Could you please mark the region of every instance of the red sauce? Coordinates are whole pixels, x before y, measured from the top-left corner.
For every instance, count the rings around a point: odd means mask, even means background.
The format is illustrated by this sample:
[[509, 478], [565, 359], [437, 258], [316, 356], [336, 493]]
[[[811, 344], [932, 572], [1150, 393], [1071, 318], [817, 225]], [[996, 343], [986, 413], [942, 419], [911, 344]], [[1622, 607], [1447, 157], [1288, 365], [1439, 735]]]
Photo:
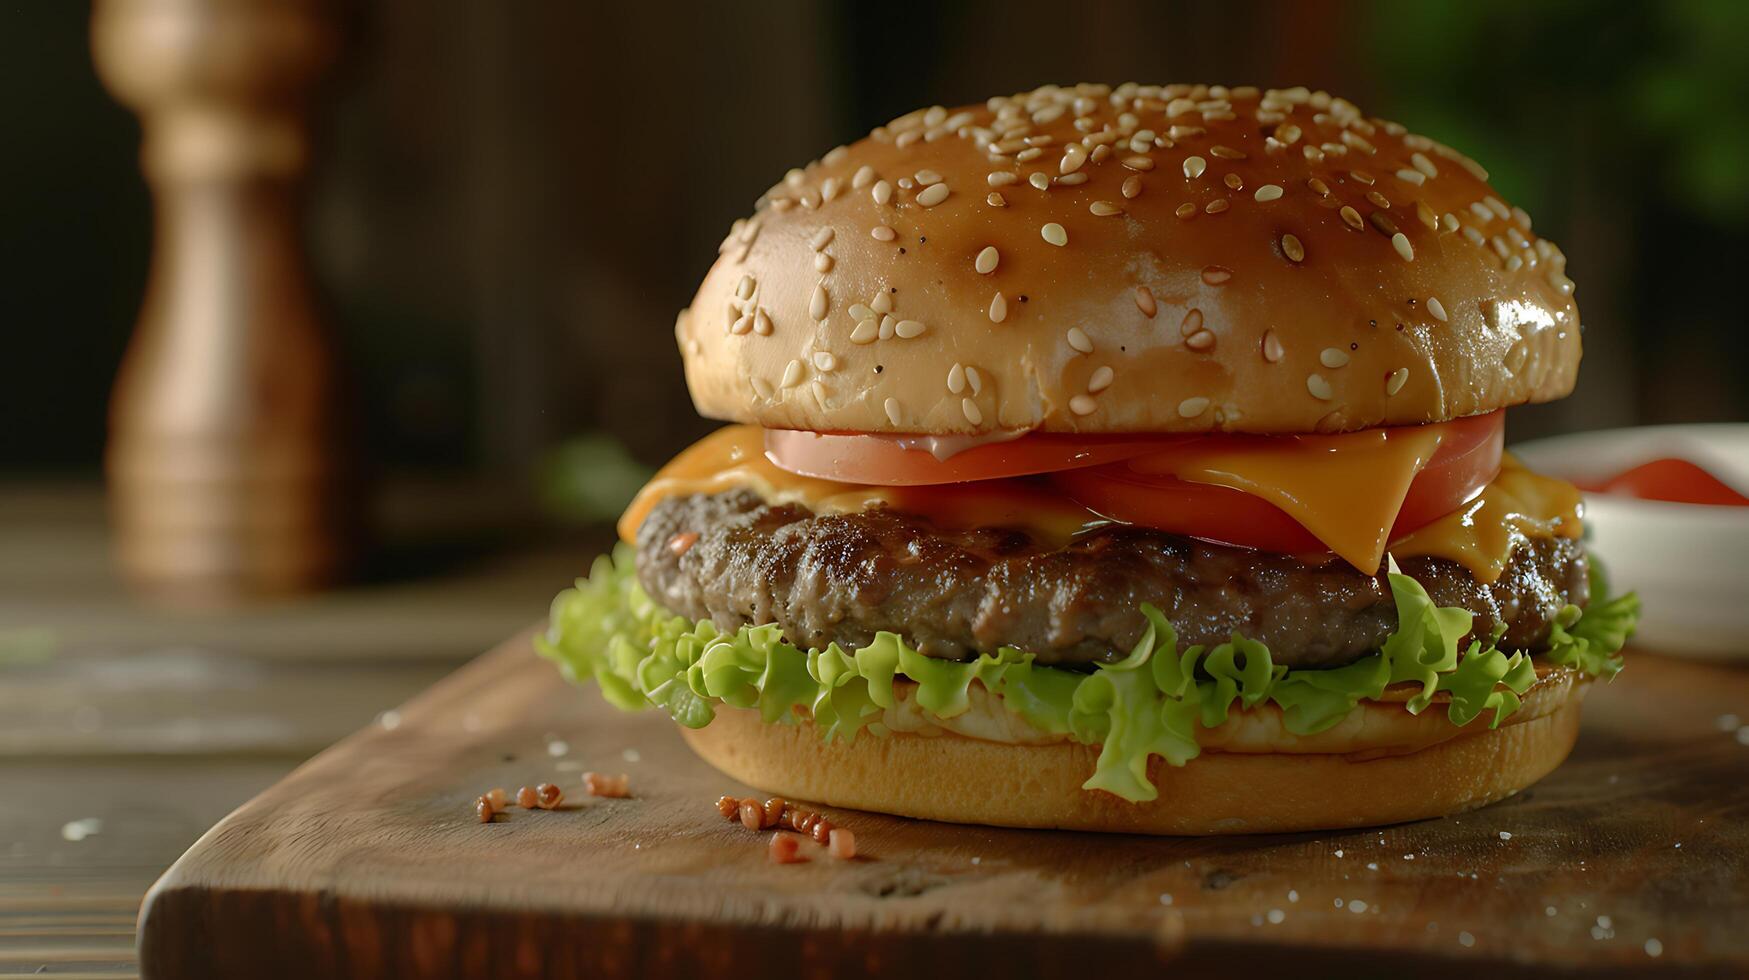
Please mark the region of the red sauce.
[[1636, 466], [1606, 480], [1579, 484], [1583, 490], [1668, 502], [1720, 506], [1749, 506], [1749, 499], [1697, 464], [1681, 458], [1660, 458]]

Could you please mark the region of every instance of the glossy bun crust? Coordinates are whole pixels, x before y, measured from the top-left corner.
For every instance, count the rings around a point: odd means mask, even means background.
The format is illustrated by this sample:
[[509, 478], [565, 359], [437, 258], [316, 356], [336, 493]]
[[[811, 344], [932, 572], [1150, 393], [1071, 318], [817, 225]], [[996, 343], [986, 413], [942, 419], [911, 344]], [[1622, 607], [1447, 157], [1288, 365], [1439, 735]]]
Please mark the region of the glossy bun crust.
[[771, 427], [839, 431], [965, 433], [1032, 428], [1059, 432], [1334, 431], [1449, 419], [1568, 394], [1580, 363], [1580, 325], [1561, 251], [1532, 233], [1529, 216], [1501, 201], [1473, 160], [1321, 92], [1195, 86], [1079, 85], [993, 99], [981, 106], [915, 111], [785, 177], [732, 232], [676, 331], [692, 393], [702, 415]]

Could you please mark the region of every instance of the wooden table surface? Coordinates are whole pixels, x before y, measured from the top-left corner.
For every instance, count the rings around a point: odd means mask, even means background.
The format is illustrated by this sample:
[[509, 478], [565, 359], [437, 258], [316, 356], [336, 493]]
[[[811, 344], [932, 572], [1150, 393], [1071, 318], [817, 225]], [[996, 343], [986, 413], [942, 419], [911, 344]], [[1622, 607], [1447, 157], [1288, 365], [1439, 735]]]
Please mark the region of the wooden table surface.
[[138, 905], [150, 884], [210, 826], [315, 753], [426, 687], [504, 636], [543, 615], [549, 597], [583, 569], [606, 534], [564, 537], [556, 545], [493, 550], [479, 543], [502, 539], [492, 493], [448, 495], [415, 484], [394, 491], [386, 536], [405, 545], [372, 580], [319, 597], [197, 613], [161, 610], [138, 603], [123, 590], [111, 570], [100, 489], [93, 484], [0, 486], [0, 975], [127, 976], [137, 973], [134, 936]]
[[[712, 804], [718, 795], [751, 793], [693, 757], [665, 716], [611, 710], [594, 692], [568, 687], [520, 635], [408, 703], [390, 725], [373, 725], [324, 753], [214, 828], [155, 887], [142, 920], [142, 960], [149, 977], [450, 976], [701, 976], [733, 967], [756, 976], [928, 975], [976, 970], [1004, 976], [1157, 972], [1163, 969], [1363, 975], [1631, 974], [1653, 968], [1719, 976], [1749, 973], [1749, 749], [1720, 719], [1749, 710], [1749, 671], [1637, 654], [1617, 683], [1594, 687], [1575, 756], [1533, 789], [1479, 812], [1380, 829], [1250, 837], [1176, 839], [963, 827], [838, 810], [833, 818], [856, 831], [863, 859], [779, 867], [766, 861], [764, 839], [722, 819]], [[476, 822], [470, 801], [483, 791], [547, 780], [566, 786], [571, 801], [558, 812], [514, 810], [490, 826]], [[581, 769], [629, 773], [634, 799], [592, 799], [578, 792]]]

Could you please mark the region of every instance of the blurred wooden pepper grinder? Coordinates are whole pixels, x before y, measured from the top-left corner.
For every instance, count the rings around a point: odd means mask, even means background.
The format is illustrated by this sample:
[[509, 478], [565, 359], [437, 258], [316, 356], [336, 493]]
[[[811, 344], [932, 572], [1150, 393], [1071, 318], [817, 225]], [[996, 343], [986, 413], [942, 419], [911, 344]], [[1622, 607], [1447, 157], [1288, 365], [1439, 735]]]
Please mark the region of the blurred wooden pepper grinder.
[[98, 70], [114, 96], [140, 113], [143, 131], [142, 166], [155, 198], [156, 236], [142, 312], [112, 395], [107, 467], [118, 560], [129, 582], [157, 596], [200, 604], [317, 588], [341, 576], [356, 548], [354, 483], [336, 355], [320, 315], [301, 243], [301, 186], [310, 160], [308, 114], [313, 92], [340, 52], [340, 21], [333, 4], [311, 0], [100, 0], [93, 9], [92, 40]]

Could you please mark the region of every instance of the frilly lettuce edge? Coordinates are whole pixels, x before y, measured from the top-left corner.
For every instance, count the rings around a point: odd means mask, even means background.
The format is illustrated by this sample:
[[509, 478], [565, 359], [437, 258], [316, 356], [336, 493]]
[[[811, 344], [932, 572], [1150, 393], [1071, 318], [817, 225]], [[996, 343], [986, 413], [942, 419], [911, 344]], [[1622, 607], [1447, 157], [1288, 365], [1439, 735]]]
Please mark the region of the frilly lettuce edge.
[[[1289, 731], [1308, 735], [1338, 724], [1364, 699], [1378, 699], [1393, 683], [1417, 687], [1404, 706], [1418, 715], [1440, 691], [1449, 693], [1448, 718], [1461, 727], [1488, 713], [1492, 728], [1516, 711], [1536, 676], [1530, 655], [1473, 639], [1460, 658], [1458, 642], [1470, 630], [1471, 614], [1462, 608], [1436, 606], [1418, 582], [1394, 571], [1389, 574], [1400, 626], [1379, 651], [1341, 668], [1292, 670], [1274, 663], [1264, 644], [1236, 635], [1216, 646], [1179, 648], [1175, 630], [1156, 607], [1141, 605], [1149, 626], [1127, 657], [1086, 673], [1037, 665], [1032, 654], [1006, 647], [964, 663], [924, 657], [895, 634], [882, 632], [865, 648], [802, 650], [785, 641], [775, 624], [721, 631], [708, 621], [693, 622], [661, 609], [638, 587], [633, 547], [621, 543], [612, 556], [599, 556], [589, 576], [554, 598], [548, 630], [534, 645], [574, 683], [593, 679], [608, 702], [627, 711], [656, 705], [681, 724], [696, 729], [711, 722], [717, 704], [758, 710], [766, 723], [792, 723], [802, 707], [827, 739], [853, 739], [864, 728], [884, 735], [880, 717], [894, 702], [894, 681], [901, 676], [917, 684], [915, 700], [926, 712], [945, 720], [969, 710], [969, 687], [975, 679], [1032, 726], [1101, 748], [1093, 775], [1082, 785], [1140, 803], [1158, 798], [1146, 772], [1151, 755], [1180, 766], [1199, 755], [1197, 727], [1224, 723], [1235, 702], [1247, 708], [1268, 700], [1280, 705]], [[1623, 665], [1618, 652], [1635, 626], [1639, 601], [1631, 593], [1584, 609], [1569, 605], [1556, 618], [1545, 660], [1597, 677], [1611, 678]]]

